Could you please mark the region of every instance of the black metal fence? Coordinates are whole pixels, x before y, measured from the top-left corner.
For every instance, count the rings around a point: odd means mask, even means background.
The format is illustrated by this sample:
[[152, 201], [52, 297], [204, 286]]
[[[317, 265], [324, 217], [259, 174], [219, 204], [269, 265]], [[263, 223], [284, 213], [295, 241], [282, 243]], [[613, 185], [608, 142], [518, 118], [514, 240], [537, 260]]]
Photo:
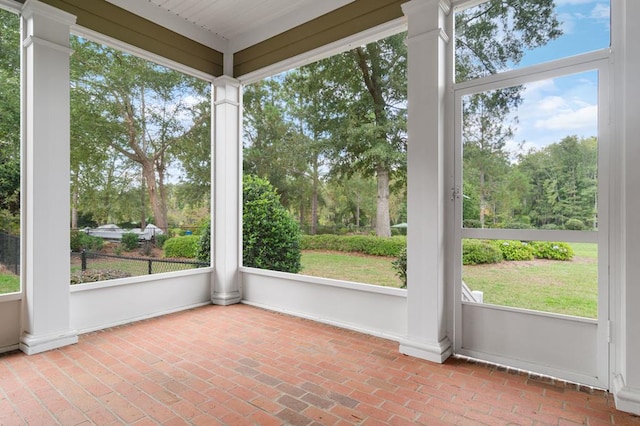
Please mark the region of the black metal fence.
[[74, 251], [71, 255], [72, 265], [72, 282], [76, 283], [137, 276], [170, 272], [206, 267], [211, 266], [207, 263], [193, 260], [193, 261], [162, 259], [146, 257], [132, 257], [92, 252], [86, 250], [79, 253]]
[[20, 273], [20, 238], [17, 236], [10, 235], [0, 232], [0, 264], [9, 271], [17, 275]]

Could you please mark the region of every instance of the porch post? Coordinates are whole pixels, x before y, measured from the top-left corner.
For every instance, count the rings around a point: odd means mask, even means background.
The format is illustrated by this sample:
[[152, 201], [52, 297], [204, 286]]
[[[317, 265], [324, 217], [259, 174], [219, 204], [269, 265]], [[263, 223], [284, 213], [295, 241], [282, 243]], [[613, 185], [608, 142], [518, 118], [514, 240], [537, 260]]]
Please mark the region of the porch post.
[[77, 332], [70, 329], [70, 292], [69, 177], [70, 133], [69, 48], [70, 26], [76, 22], [74, 16], [35, 0], [27, 0], [23, 8], [22, 54], [22, 130], [23, 134], [22, 187], [22, 217], [24, 266], [22, 271], [24, 284], [23, 321], [20, 349], [27, 354], [33, 354], [78, 342]]
[[241, 239], [239, 215], [241, 190], [240, 182], [241, 140], [241, 86], [239, 81], [227, 76], [221, 76], [213, 81], [213, 125], [213, 151], [214, 163], [213, 178], [214, 195], [212, 226], [214, 245], [213, 253], [214, 265], [214, 276], [211, 292], [211, 302], [220, 305], [228, 305], [238, 303], [241, 298], [239, 288], [239, 272]]
[[[614, 358], [612, 376], [612, 389], [617, 409], [640, 415], [640, 308], [640, 262], [640, 223], [637, 218], [640, 207], [640, 198], [638, 194], [640, 183], [640, 145], [637, 138], [640, 133], [640, 123], [637, 118], [640, 114], [640, 85], [638, 78], [640, 71], [640, 46], [636, 41], [640, 35], [640, 28], [637, 24], [640, 14], [640, 2], [633, 0], [621, 0], [612, 2], [612, 36], [616, 58], [615, 63], [614, 113], [615, 139], [623, 142], [613, 161], [621, 161], [613, 180], [612, 195], [621, 196], [620, 211], [613, 212], [621, 223], [621, 229], [612, 230], [612, 241], [614, 249], [620, 247], [622, 255], [616, 256], [612, 253], [610, 278], [613, 286], [612, 349]], [[614, 185], [622, 181], [622, 190]]]
[[451, 9], [450, 0], [412, 0], [401, 6], [408, 19], [408, 219], [409, 226], [407, 243], [408, 265], [408, 335], [400, 343], [400, 352], [409, 355], [441, 363], [452, 354], [451, 344], [446, 334], [446, 319], [444, 267], [445, 239], [445, 208], [448, 201], [444, 169], [445, 133], [445, 95], [447, 66], [446, 62], [449, 37], [446, 32], [446, 18]]

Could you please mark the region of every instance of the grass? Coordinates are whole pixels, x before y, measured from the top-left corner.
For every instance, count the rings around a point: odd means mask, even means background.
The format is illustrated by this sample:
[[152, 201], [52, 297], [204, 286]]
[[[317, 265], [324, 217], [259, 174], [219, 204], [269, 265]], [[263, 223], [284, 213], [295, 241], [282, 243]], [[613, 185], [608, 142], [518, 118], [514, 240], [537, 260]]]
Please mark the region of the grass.
[[545, 260], [537, 260], [529, 262], [504, 262], [499, 264], [463, 266], [463, 279], [471, 289], [483, 291], [485, 303], [591, 318], [597, 318], [598, 286], [597, 259], [597, 244], [580, 243], [571, 245], [575, 253], [574, 259], [566, 262]]
[[[597, 318], [597, 244], [572, 243], [575, 254], [574, 260], [566, 262], [542, 260], [527, 262], [504, 262], [500, 264], [488, 265], [465, 266], [463, 272], [465, 282], [471, 289], [483, 291], [485, 303], [544, 311], [593, 318]], [[342, 252], [304, 251], [302, 255], [302, 274], [391, 287], [400, 287], [401, 283], [391, 263], [395, 258], [351, 254]], [[117, 259], [89, 260], [90, 269], [108, 269], [129, 272], [133, 275], [146, 275], [146, 262], [130, 262]], [[19, 277], [0, 271], [0, 294], [20, 291]], [[181, 269], [191, 269], [192, 265], [171, 265], [172, 270]], [[164, 272], [155, 269], [170, 266], [154, 262], [154, 273]], [[71, 272], [80, 270], [80, 264], [72, 264]]]
[[309, 275], [319, 277], [336, 279], [392, 287], [401, 287], [401, 281], [396, 275], [391, 263], [396, 258], [390, 257], [385, 257], [361, 255], [356, 255], [352, 253], [316, 251], [303, 251], [301, 260], [302, 266], [301, 274]]
[[[465, 266], [463, 272], [465, 283], [473, 290], [483, 290], [485, 303], [591, 318], [597, 318], [597, 244], [571, 243], [575, 256], [572, 261], [537, 260], [528, 262], [507, 262], [491, 265]], [[385, 286], [400, 287], [400, 282], [391, 264], [394, 258], [357, 255], [339, 252], [304, 251], [302, 257], [302, 274]]]
[[20, 291], [20, 280], [19, 276], [14, 275], [7, 272], [0, 271], [0, 294], [12, 293]]

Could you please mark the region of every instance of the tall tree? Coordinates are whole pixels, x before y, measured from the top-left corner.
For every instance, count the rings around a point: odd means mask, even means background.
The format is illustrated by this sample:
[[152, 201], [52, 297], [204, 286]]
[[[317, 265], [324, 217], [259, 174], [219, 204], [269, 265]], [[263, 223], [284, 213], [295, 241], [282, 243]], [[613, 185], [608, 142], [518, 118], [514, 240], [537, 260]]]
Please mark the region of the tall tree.
[[281, 198], [282, 204], [289, 210], [296, 203], [295, 194], [299, 192], [300, 184], [296, 180], [305, 174], [307, 161], [304, 148], [308, 141], [304, 136], [298, 132], [295, 123], [288, 115], [286, 95], [282, 83], [281, 77], [274, 77], [246, 87], [243, 100], [246, 113], [244, 115], [244, 145], [243, 166], [245, 175], [252, 174], [268, 180], [276, 189]]
[[[79, 38], [73, 38], [72, 43], [75, 52], [72, 57], [71, 72], [73, 90], [83, 92], [83, 96], [95, 104], [98, 115], [86, 114], [73, 120], [94, 122], [97, 126], [108, 123], [111, 138], [100, 141], [114, 150], [124, 158], [139, 165], [142, 183], [146, 192], [156, 226], [166, 229], [168, 225], [167, 216], [167, 194], [165, 185], [172, 165], [176, 158], [177, 146], [184, 146], [188, 139], [210, 120], [206, 109], [197, 106], [210, 100], [206, 95], [208, 85], [204, 82], [126, 53]], [[143, 209], [142, 218], [147, 217]], [[209, 143], [208, 139], [200, 143]], [[142, 201], [142, 208], [147, 203]]]
[[[521, 61], [526, 51], [543, 45], [561, 35], [560, 25], [557, 19], [553, 0], [491, 0], [456, 14], [455, 79], [459, 82], [497, 73], [517, 64]], [[463, 105], [463, 131], [465, 180], [473, 179], [478, 193], [480, 226], [485, 227], [485, 215], [488, 211], [489, 199], [503, 177], [508, 156], [505, 150], [505, 142], [512, 137], [514, 127], [517, 123], [516, 111], [521, 102], [522, 85], [470, 95]]]
[[326, 105], [329, 99], [322, 73], [322, 66], [318, 63], [314, 63], [287, 74], [283, 82], [288, 114], [294, 120], [293, 127], [303, 141], [299, 146], [302, 150], [301, 154], [306, 162], [306, 169], [301, 176], [309, 181], [311, 191], [310, 222], [309, 233], [315, 235], [317, 231], [322, 183], [322, 179], [326, 175], [327, 157], [330, 147], [331, 112], [327, 110]]
[[376, 176], [377, 186], [376, 235], [385, 237], [391, 235], [389, 209], [390, 182], [396, 174], [406, 169], [406, 80], [407, 60], [405, 39], [406, 33], [395, 35], [324, 60], [320, 62], [324, 70], [323, 77], [336, 99], [330, 106], [333, 110], [334, 172], [350, 175], [356, 171], [365, 176]]

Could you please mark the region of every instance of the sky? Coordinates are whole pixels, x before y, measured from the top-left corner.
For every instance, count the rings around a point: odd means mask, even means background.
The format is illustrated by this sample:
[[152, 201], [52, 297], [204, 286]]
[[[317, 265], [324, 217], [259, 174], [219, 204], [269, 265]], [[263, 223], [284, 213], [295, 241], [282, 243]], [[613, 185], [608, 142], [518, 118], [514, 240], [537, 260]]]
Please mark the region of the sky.
[[[525, 150], [546, 146], [570, 135], [581, 137], [597, 136], [597, 70], [584, 73], [526, 84], [523, 96], [524, 101], [517, 110], [518, 124], [512, 141], [506, 145], [514, 154], [520, 145]], [[534, 51], [527, 52], [519, 67], [536, 64], [605, 48], [610, 45], [610, 37], [609, 0], [555, 0], [559, 19], [562, 23], [563, 36]]]

